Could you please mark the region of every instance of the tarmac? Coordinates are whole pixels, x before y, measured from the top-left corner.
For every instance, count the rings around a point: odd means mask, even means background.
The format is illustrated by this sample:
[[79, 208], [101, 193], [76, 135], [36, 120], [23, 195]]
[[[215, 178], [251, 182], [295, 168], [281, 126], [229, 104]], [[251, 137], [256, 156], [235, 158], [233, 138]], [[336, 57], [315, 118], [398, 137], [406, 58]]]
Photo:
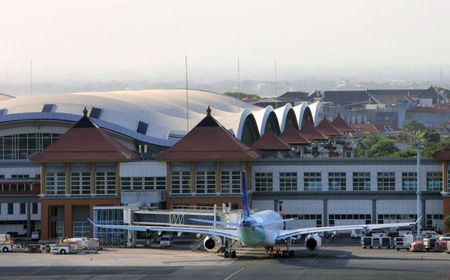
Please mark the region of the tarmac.
[[237, 259], [225, 259], [220, 255], [203, 251], [193, 251], [178, 247], [162, 249], [150, 248], [111, 248], [101, 251], [97, 254], [73, 255], [63, 255], [20, 253], [0, 253], [0, 279], [106, 279], [110, 280], [121, 279], [244, 279], [254, 280], [271, 279], [364, 279], [406, 279], [410, 280], [419, 279], [450, 279], [450, 254], [445, 253], [396, 251], [391, 249], [363, 249], [354, 242], [341, 243], [337, 242], [325, 244], [319, 251], [310, 252], [300, 245], [293, 246], [297, 257], [293, 258], [270, 258], [266, 257], [264, 250], [242, 248], [237, 250], [238, 255]]

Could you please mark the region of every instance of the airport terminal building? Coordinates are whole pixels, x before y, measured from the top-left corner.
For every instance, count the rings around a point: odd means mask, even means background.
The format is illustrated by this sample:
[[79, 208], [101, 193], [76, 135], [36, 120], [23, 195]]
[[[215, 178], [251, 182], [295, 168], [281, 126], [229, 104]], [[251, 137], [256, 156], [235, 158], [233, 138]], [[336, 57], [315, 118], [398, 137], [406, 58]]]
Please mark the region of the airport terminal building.
[[0, 232], [17, 232], [30, 234], [32, 230], [41, 229], [43, 238], [92, 236], [93, 230], [86, 217], [93, 218], [95, 208], [111, 209], [103, 219], [130, 222], [134, 221], [125, 218], [120, 206], [127, 205], [135, 209], [172, 209], [193, 206], [205, 208], [225, 204], [237, 209], [241, 208], [241, 170], [245, 170], [253, 209], [276, 209], [288, 218], [297, 218], [289, 226], [315, 226], [412, 221], [416, 219], [416, 188], [420, 187], [422, 194], [422, 225], [443, 230], [443, 217], [450, 214], [450, 199], [448, 191], [448, 162], [450, 153], [445, 149], [437, 153], [434, 159], [424, 158], [418, 175], [414, 158], [369, 159], [353, 158], [352, 130], [339, 115], [331, 120], [323, 117], [319, 103], [260, 108], [211, 92], [190, 90], [187, 108], [185, 90], [146, 90], [140, 91], [101, 92], [13, 97], [0, 95]]

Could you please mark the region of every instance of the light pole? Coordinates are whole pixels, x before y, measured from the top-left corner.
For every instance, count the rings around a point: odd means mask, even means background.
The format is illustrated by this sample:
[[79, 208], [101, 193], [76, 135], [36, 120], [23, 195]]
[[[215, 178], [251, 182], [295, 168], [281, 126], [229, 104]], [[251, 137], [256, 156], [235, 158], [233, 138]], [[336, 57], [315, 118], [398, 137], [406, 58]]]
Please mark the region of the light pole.
[[417, 188], [416, 192], [417, 200], [417, 220], [418, 218], [417, 225], [417, 234], [416, 238], [417, 240], [421, 240], [422, 239], [421, 232], [421, 219], [419, 220], [421, 216], [422, 209], [421, 198], [420, 179], [420, 154], [422, 146], [421, 145], [417, 140], [416, 145], [417, 167]]

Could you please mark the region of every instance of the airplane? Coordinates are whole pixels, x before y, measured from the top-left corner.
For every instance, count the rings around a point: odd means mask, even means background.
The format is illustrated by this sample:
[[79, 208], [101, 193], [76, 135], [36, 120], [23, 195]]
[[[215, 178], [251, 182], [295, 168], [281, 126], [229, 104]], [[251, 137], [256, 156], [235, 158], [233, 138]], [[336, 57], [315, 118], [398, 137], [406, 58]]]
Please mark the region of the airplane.
[[[267, 254], [271, 257], [274, 253], [274, 245], [278, 242], [283, 240], [286, 244], [286, 250], [282, 250], [282, 256], [287, 257], [294, 257], [294, 251], [289, 249], [289, 244], [305, 235], [305, 247], [311, 251], [317, 250], [321, 247], [322, 239], [320, 233], [356, 230], [362, 230], [368, 232], [378, 229], [405, 227], [411, 226], [420, 221], [420, 217], [416, 222], [377, 224], [351, 225], [306, 228], [288, 229], [284, 229], [285, 222], [294, 219], [283, 219], [281, 215], [277, 212], [272, 210], [265, 210], [251, 214], [249, 205], [248, 194], [246, 183], [245, 171], [242, 171], [242, 193], [243, 211], [241, 219], [239, 223], [231, 223], [223, 221], [216, 221], [190, 218], [190, 220], [207, 224], [223, 226], [231, 226], [235, 228], [231, 229], [223, 228], [218, 229], [214, 228], [199, 228], [184, 226], [180, 227], [164, 226], [113, 225], [105, 225], [95, 224], [92, 220], [88, 219], [95, 227], [110, 229], [116, 229], [147, 232], [151, 231], [160, 232], [189, 233], [206, 236], [203, 242], [204, 247], [207, 251], [214, 252], [223, 252], [225, 258], [236, 258], [236, 251], [231, 249], [237, 241], [247, 247], [265, 247]], [[232, 245], [228, 246], [228, 239], [233, 241]]]

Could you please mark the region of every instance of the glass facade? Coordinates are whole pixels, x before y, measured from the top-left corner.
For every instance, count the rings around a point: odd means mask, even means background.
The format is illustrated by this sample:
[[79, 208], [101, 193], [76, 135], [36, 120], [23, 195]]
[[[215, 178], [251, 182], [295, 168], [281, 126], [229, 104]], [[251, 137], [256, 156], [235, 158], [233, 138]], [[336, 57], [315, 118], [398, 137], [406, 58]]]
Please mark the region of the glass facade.
[[221, 171], [221, 192], [224, 193], [240, 193], [241, 191], [241, 176], [240, 171]]
[[297, 173], [295, 172], [280, 172], [279, 175], [280, 191], [297, 191]]
[[65, 172], [48, 172], [46, 173], [45, 182], [45, 191], [46, 195], [62, 195], [66, 193], [66, 179]]
[[255, 191], [265, 192], [266, 191], [273, 191], [273, 174], [269, 172], [256, 172], [255, 175]]
[[41, 151], [47, 147], [61, 136], [61, 134], [49, 133], [28, 133], [26, 134], [20, 134], [4, 136], [0, 136], [0, 160], [14, 160], [27, 159], [32, 154]]
[[171, 193], [175, 194], [186, 193], [190, 193], [191, 191], [191, 173], [188, 171], [172, 171], [171, 174]]
[[345, 191], [346, 189], [346, 173], [344, 172], [329, 172], [328, 175], [328, 181], [329, 191]]
[[304, 190], [307, 191], [320, 191], [322, 190], [322, 186], [321, 173], [319, 172], [305, 172], [304, 175]]
[[196, 192], [199, 193], [215, 193], [215, 171], [197, 171], [196, 174]]
[[417, 172], [402, 172], [402, 190], [405, 191], [416, 191], [417, 189]]
[[378, 172], [377, 175], [377, 185], [378, 191], [395, 191], [395, 173], [393, 172]]
[[370, 191], [371, 182], [370, 173], [371, 172], [353, 172], [353, 191]]
[[426, 177], [426, 181], [427, 191], [441, 191], [442, 189], [442, 173], [440, 172], [427, 172]]

